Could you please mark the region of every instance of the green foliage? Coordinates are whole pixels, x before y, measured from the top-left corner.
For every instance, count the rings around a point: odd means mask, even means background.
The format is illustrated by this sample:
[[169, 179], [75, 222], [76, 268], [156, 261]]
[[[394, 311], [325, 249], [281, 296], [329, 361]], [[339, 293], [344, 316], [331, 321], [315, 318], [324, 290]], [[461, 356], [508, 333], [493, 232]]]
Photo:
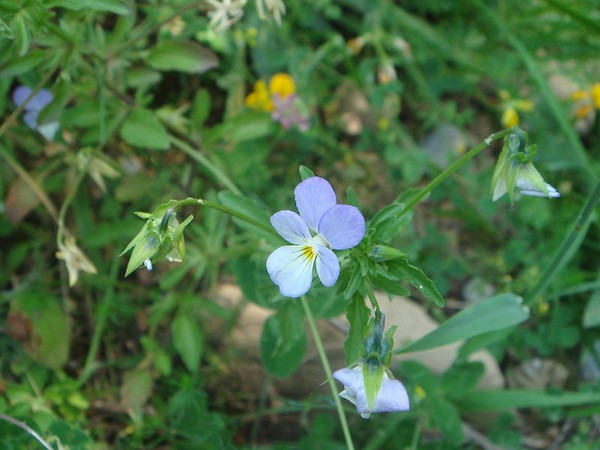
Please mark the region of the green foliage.
[[[379, 309], [374, 291], [407, 298], [434, 316], [440, 327], [392, 350], [410, 359], [391, 369], [408, 390], [412, 409], [405, 413], [375, 414], [366, 422], [345, 406], [356, 448], [469, 448], [475, 445], [462, 425], [469, 424], [502, 448], [523, 448], [532, 429], [561, 440], [552, 444], [564, 449], [597, 448], [597, 436], [600, 300], [597, 263], [600, 135], [596, 60], [600, 41], [596, 0], [528, 2], [284, 1], [285, 11], [274, 2], [221, 2], [186, 0], [0, 0], [0, 261], [0, 412], [28, 425], [57, 449], [128, 448], [345, 448], [330, 399], [311, 394], [327, 376], [320, 371], [299, 390], [296, 376], [313, 353], [303, 301], [316, 319], [348, 334], [339, 341], [324, 342], [329, 354], [350, 366], [365, 357], [370, 326]], [[264, 270], [266, 257], [284, 242], [268, 220], [274, 211], [295, 209], [292, 191], [299, 181], [315, 175], [329, 179], [340, 199], [359, 208], [367, 220], [367, 235], [357, 247], [336, 252], [342, 270], [336, 284], [328, 289], [315, 280], [304, 300], [284, 298]], [[545, 179], [562, 194], [552, 201], [519, 195], [517, 174], [505, 158], [494, 176], [498, 145], [484, 140], [492, 131], [511, 126], [504, 119], [513, 114], [533, 145], [521, 156], [536, 167], [529, 178], [545, 193]], [[477, 350], [488, 350], [505, 375], [540, 360], [565, 367], [566, 379], [535, 389], [518, 386], [490, 391], [477, 386], [487, 376], [483, 365], [468, 359]], [[439, 374], [412, 360], [413, 353], [463, 341], [452, 365]], [[0, 419], [0, 449], [37, 449], [41, 446], [22, 428]], [[39, 109], [14, 103], [13, 94], [18, 86], [50, 92], [53, 100]], [[282, 111], [270, 81], [277, 72], [293, 78], [293, 100]], [[489, 199], [490, 186], [503, 172], [514, 204]], [[472, 425], [472, 413], [505, 411], [488, 423]], [[248, 314], [256, 314], [251, 333], [238, 333]], [[52, 140], [41, 131], [54, 121], [60, 128]], [[222, 298], [231, 282], [237, 284], [242, 295]], [[488, 149], [474, 156], [466, 151], [481, 140]], [[386, 332], [390, 343], [395, 324], [388, 320]], [[511, 411], [528, 407], [518, 422]]]

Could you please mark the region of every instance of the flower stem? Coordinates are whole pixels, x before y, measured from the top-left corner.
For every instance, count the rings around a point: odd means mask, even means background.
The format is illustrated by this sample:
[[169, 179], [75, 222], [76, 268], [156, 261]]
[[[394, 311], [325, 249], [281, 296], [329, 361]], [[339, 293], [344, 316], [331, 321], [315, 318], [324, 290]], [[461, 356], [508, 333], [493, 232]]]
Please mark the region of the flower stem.
[[217, 202], [208, 200], [193, 198], [189, 198], [178, 201], [175, 207], [176, 208], [186, 205], [204, 206], [213, 209], [223, 212], [241, 220], [275, 236], [280, 237], [278, 233], [271, 227], [253, 218], [228, 207]]
[[79, 387], [82, 385], [91, 377], [98, 367], [96, 359], [99, 351], [103, 334], [113, 302], [116, 281], [118, 274], [119, 262], [119, 258], [114, 258], [110, 269], [107, 287], [98, 307], [96, 315], [96, 325], [94, 329], [89, 350], [82, 370], [77, 381]]
[[39, 442], [45, 449], [50, 450], [54, 450], [37, 432], [24, 423], [18, 420], [4, 414], [0, 412], [0, 420], [3, 420], [24, 430]]
[[311, 310], [305, 296], [301, 296], [301, 303], [305, 313], [309, 327], [313, 336], [317, 349], [333, 397], [348, 450], [354, 450], [354, 446], [342, 404], [338, 394], [337, 387], [333, 378], [332, 371], [326, 354]]
[[405, 204], [405, 208], [399, 213], [398, 217], [400, 217], [410, 210], [420, 201], [425, 197], [435, 188], [452, 174], [475, 156], [486, 148], [493, 142], [500, 139], [515, 131], [512, 127], [492, 134], [458, 159], [443, 171], [409, 200]]
[[559, 248], [555, 254], [549, 266], [545, 271], [540, 280], [534, 287], [525, 297], [524, 304], [529, 305], [534, 302], [547, 287], [554, 278], [570, 259], [581, 242], [591, 221], [593, 213], [600, 200], [600, 182], [598, 182], [594, 190], [588, 199], [581, 212], [577, 217], [571, 231], [567, 235]]
[[169, 135], [170, 142], [195, 160], [207, 171], [224, 187], [228, 189], [233, 193], [239, 195], [241, 192], [229, 177], [203, 154], [199, 150], [195, 149], [184, 141], [172, 135]]

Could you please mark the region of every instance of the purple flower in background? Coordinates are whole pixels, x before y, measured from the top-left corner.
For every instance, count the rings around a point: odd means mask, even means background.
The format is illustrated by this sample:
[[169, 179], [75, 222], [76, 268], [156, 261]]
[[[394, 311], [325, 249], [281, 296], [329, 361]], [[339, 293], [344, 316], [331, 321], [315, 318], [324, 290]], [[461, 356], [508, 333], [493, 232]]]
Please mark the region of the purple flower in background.
[[407, 391], [401, 382], [390, 378], [387, 371], [384, 371], [379, 389], [374, 397], [374, 401], [369, 404], [363, 368], [364, 366], [360, 364], [352, 368], [344, 368], [334, 372], [333, 377], [344, 385], [344, 389], [339, 395], [355, 405], [359, 414], [364, 418], [369, 418], [371, 413], [405, 411], [409, 410], [410, 406]]
[[306, 108], [301, 100], [294, 94], [283, 97], [277, 94], [275, 94], [272, 99], [273, 105], [272, 119], [281, 124], [283, 128], [287, 129], [295, 125], [300, 131], [307, 131], [310, 127], [310, 120]]
[[280, 247], [270, 254], [266, 263], [267, 271], [274, 283], [278, 285], [282, 295], [294, 298], [300, 297], [308, 291], [312, 283], [313, 269], [316, 265], [317, 274], [323, 285], [330, 287], [337, 281], [340, 271], [340, 264], [332, 250], [342, 250], [354, 247], [361, 241], [365, 234], [365, 219], [355, 206], [337, 204], [334, 190], [325, 179], [318, 177], [310, 177], [301, 182], [294, 191], [296, 203], [299, 214], [288, 210], [280, 211], [271, 216], [271, 222], [276, 231], [287, 241], [292, 244]]
[[[38, 122], [38, 116], [41, 110], [45, 107], [52, 101], [53, 97], [52, 93], [46, 89], [42, 89], [34, 95], [24, 108], [25, 113], [23, 118], [25, 123], [31, 128], [36, 130], [49, 140], [52, 141], [59, 128], [59, 123], [56, 121], [40, 124]], [[13, 92], [12, 98], [17, 107], [20, 106], [31, 93], [31, 89], [25, 86], [18, 86]]]

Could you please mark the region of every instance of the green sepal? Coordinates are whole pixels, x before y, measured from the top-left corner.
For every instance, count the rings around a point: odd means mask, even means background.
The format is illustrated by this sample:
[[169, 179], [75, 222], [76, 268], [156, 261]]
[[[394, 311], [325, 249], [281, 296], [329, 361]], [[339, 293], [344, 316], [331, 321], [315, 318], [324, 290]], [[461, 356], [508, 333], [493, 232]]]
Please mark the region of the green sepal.
[[154, 231], [147, 231], [144, 235], [141, 241], [137, 243], [133, 249], [133, 251], [127, 266], [125, 276], [127, 276], [143, 264], [146, 260], [150, 260], [158, 251], [161, 245], [159, 234]]
[[381, 387], [385, 368], [378, 362], [371, 363], [370, 361], [363, 365], [362, 368], [364, 380], [365, 390], [367, 398], [367, 404], [369, 409], [373, 409], [377, 395]]

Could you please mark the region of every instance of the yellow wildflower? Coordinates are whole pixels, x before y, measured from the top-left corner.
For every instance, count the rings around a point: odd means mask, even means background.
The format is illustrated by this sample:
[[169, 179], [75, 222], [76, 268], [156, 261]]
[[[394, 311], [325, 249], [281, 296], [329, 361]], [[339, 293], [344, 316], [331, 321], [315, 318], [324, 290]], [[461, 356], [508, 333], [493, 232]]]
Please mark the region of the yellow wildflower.
[[588, 115], [592, 113], [593, 109], [592, 105], [588, 104], [586, 104], [577, 108], [574, 112], [576, 118], [581, 119], [588, 117]]
[[293, 79], [290, 74], [282, 73], [277, 73], [270, 78], [269, 85], [269, 89], [271, 96], [277, 95], [281, 98], [285, 98], [295, 93], [295, 84]]
[[248, 108], [270, 112], [273, 111], [274, 107], [268, 90], [266, 84], [263, 80], [258, 80], [254, 86], [254, 90], [247, 96], [245, 100], [245, 104]]
[[291, 75], [284, 73], [277, 73], [270, 78], [268, 88], [264, 80], [259, 80], [255, 83], [253, 92], [248, 95], [245, 100], [245, 105], [252, 109], [270, 112], [274, 111], [273, 98], [275, 95], [280, 99], [286, 99], [295, 93], [295, 83]]
[[582, 90], [575, 90], [570, 96], [571, 100], [573, 101], [577, 101], [582, 100], [587, 98], [588, 94], [586, 91]]
[[510, 128], [519, 124], [520, 120], [519, 112], [528, 112], [532, 110], [535, 104], [529, 99], [513, 98], [511, 96], [506, 90], [501, 90], [498, 94], [501, 101], [502, 114], [501, 119], [502, 125], [506, 128]]
[[594, 106], [596, 109], [600, 109], [600, 83], [596, 83], [592, 86], [591, 91], [591, 95]]
[[501, 119], [502, 126], [506, 128], [511, 128], [519, 124], [520, 119], [517, 111], [514, 107], [509, 107], [503, 111]]
[[420, 400], [424, 399], [426, 396], [426, 391], [419, 385], [415, 387], [415, 393], [416, 397]]

